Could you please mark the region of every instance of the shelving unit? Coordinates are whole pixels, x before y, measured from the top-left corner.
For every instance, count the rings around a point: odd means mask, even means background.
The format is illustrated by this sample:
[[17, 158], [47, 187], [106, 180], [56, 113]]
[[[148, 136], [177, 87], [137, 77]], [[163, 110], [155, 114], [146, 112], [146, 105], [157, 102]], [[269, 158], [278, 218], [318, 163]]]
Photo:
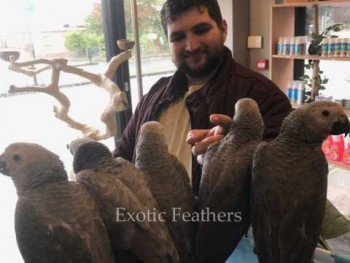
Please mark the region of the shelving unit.
[[305, 60], [310, 59], [314, 60], [316, 59], [321, 60], [338, 61], [343, 61], [348, 62], [350, 61], [350, 57], [329, 57], [313, 55], [305, 55], [297, 56], [287, 55], [289, 56], [283, 55], [272, 55], [272, 58], [285, 59], [298, 59]]
[[[286, 93], [289, 81], [294, 79], [294, 66], [296, 61], [312, 59], [313, 60], [321, 60], [350, 62], [350, 57], [330, 57], [310, 55], [292, 56], [294, 55], [276, 55], [276, 46], [280, 37], [291, 36], [297, 35], [295, 31], [296, 13], [297, 15], [296, 8], [304, 8], [316, 6], [346, 6], [350, 8], [350, 0], [335, 0], [333, 1], [323, 1], [301, 2], [278, 4], [271, 5], [270, 32], [271, 32], [270, 43], [270, 51], [271, 49], [270, 58], [271, 63], [270, 66], [270, 79], [274, 82]], [[342, 169], [350, 170], [350, 167], [340, 162], [336, 162], [329, 160], [329, 163]], [[346, 110], [347, 115], [350, 117], [350, 110]]]
[[327, 5], [345, 5], [349, 4], [350, 1], [342, 0], [334, 0], [332, 1], [321, 1], [303, 2], [296, 2], [292, 3], [276, 4], [272, 6], [275, 7], [305, 7], [315, 5], [320, 5], [318, 6]]
[[295, 22], [295, 8], [301, 7], [311, 7], [316, 5], [321, 6], [325, 6], [329, 5], [336, 6], [350, 6], [350, 0], [336, 0], [332, 1], [324, 1], [302, 2], [279, 4], [271, 5], [271, 19], [270, 23], [271, 29], [270, 45], [271, 54], [270, 59], [271, 63], [270, 72], [270, 77], [282, 90], [286, 91], [289, 80], [293, 79], [293, 72], [295, 59], [296, 60], [312, 59], [334, 61], [350, 61], [350, 58], [315, 56], [311, 56], [307, 55], [303, 56], [288, 56], [276, 55], [276, 47], [279, 37], [288, 36], [294, 36], [295, 34], [294, 28]]

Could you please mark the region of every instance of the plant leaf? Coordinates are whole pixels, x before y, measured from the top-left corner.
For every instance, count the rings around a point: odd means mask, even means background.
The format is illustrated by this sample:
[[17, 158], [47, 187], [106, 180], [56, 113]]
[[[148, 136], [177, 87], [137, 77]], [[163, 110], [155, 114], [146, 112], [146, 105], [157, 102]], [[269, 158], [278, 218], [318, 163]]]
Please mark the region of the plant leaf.
[[343, 235], [349, 232], [350, 230], [350, 222], [349, 220], [345, 218], [345, 216], [341, 214], [333, 204], [327, 199], [325, 215], [321, 226], [321, 236], [327, 239], [335, 238], [339, 236]]
[[311, 78], [307, 75], [304, 75], [302, 76], [298, 79], [304, 80], [308, 80]]
[[330, 79], [327, 78], [323, 79], [322, 84], [327, 84], [329, 80]]

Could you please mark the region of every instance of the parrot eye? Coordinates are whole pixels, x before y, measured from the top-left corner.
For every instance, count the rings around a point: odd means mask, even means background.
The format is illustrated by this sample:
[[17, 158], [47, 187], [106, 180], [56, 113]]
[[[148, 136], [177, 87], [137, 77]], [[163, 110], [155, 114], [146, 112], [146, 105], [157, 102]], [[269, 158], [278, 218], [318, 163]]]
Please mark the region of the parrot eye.
[[322, 115], [326, 117], [330, 115], [330, 112], [327, 110], [323, 110], [322, 113]]
[[19, 155], [15, 154], [14, 156], [13, 154], [13, 160], [15, 161], [19, 161], [21, 159]]

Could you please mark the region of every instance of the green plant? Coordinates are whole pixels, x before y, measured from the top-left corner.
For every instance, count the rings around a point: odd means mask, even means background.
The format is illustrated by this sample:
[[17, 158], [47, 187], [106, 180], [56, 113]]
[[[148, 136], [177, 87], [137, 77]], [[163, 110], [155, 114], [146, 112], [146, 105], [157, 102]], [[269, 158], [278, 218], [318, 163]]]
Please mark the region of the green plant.
[[337, 36], [332, 34], [333, 32], [337, 32], [341, 31], [344, 27], [344, 24], [340, 23], [336, 23], [326, 28], [321, 34], [313, 33], [311, 35], [312, 39], [308, 49], [308, 53], [311, 55], [321, 55], [322, 49], [322, 40], [325, 38], [337, 38]]
[[[324, 72], [320, 69], [317, 74], [314, 75], [316, 85], [316, 89], [312, 92], [312, 83], [313, 79], [311, 75], [305, 74], [299, 78], [301, 80], [305, 81], [306, 85], [306, 87], [305, 94], [307, 99], [319, 95], [320, 90], [325, 90], [326, 88], [324, 85], [328, 83], [329, 79], [328, 78], [324, 76]], [[304, 67], [308, 72], [312, 72], [313, 68], [314, 68], [314, 64], [316, 60], [312, 60], [310, 59], [304, 66]]]
[[[320, 65], [320, 60], [316, 59], [309, 59], [307, 64], [303, 65], [307, 71], [300, 79], [306, 82], [306, 92], [305, 90], [306, 97], [306, 101], [313, 101], [317, 95], [319, 95], [320, 90], [325, 90], [326, 88], [324, 85], [328, 83], [328, 77], [323, 76], [324, 72], [320, 70], [319, 63]], [[311, 55], [321, 55], [322, 51], [322, 42], [324, 38], [336, 38], [338, 37], [332, 33], [341, 31], [345, 26], [341, 23], [337, 23], [328, 27], [320, 34], [313, 32], [311, 35], [312, 39], [308, 48], [308, 53]], [[311, 76], [306, 73], [311, 72]]]

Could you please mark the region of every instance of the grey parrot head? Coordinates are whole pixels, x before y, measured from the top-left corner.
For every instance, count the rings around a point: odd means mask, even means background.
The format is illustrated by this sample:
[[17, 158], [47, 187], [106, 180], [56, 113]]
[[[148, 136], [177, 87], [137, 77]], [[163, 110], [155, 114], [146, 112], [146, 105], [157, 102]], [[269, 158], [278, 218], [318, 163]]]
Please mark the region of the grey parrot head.
[[112, 159], [113, 157], [111, 152], [107, 146], [100, 142], [92, 140], [84, 141], [85, 142], [80, 141], [80, 143], [74, 142], [74, 151], [72, 148], [73, 156], [73, 169], [75, 173], [77, 173], [85, 169], [90, 169], [94, 167], [99, 161], [107, 159]]
[[242, 130], [242, 132], [246, 134], [255, 135], [259, 137], [262, 137], [264, 130], [264, 124], [263, 119], [260, 112], [259, 107], [255, 100], [248, 98], [244, 98], [237, 101], [235, 105], [235, 112], [230, 130], [233, 132], [237, 132], [237, 129]]
[[160, 146], [166, 149], [167, 151], [168, 147], [163, 132], [163, 128], [162, 124], [156, 121], [148, 121], [141, 126], [141, 127], [136, 147], [138, 152], [138, 149], [139, 151], [141, 146], [145, 148], [148, 147]]
[[64, 168], [63, 162], [59, 158], [57, 155], [38, 144], [17, 142], [19, 143], [10, 144], [0, 156], [0, 172], [3, 174], [11, 177], [17, 189], [29, 188], [36, 185], [46, 182], [68, 180], [67, 174]]
[[74, 156], [74, 155], [76, 151], [79, 147], [81, 145], [87, 142], [94, 141], [96, 140], [86, 137], [81, 137], [83, 138], [78, 138], [70, 142], [72, 143], [68, 144], [67, 143], [67, 148], [73, 156]]
[[350, 131], [350, 124], [347, 116], [343, 109], [338, 103], [326, 101], [315, 101], [304, 105], [300, 108], [292, 112], [284, 121], [281, 128], [281, 133], [288, 133], [292, 132], [299, 135], [304, 141], [311, 142], [320, 143], [329, 135], [338, 135], [344, 133], [347, 135]]

